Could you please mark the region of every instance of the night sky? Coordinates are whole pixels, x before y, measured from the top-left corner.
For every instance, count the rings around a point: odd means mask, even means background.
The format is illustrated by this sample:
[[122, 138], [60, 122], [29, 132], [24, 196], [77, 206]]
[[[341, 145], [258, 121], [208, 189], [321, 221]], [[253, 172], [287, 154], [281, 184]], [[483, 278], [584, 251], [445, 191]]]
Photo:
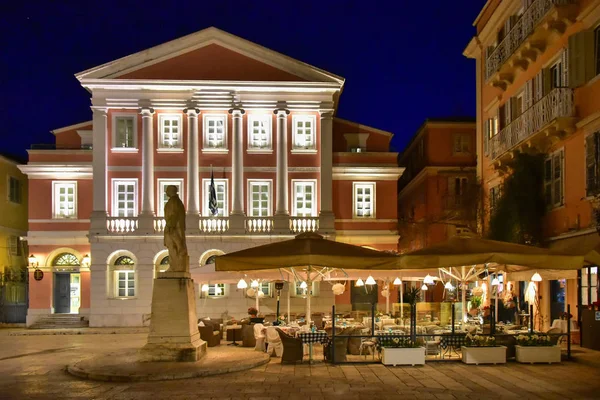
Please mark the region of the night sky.
[[26, 157], [25, 151], [34, 143], [53, 143], [51, 130], [91, 119], [89, 94], [80, 86], [73, 74], [211, 26], [216, 27], [297, 59], [344, 77], [346, 81], [337, 116], [393, 132], [392, 148], [400, 152], [426, 117], [475, 116], [475, 62], [462, 56], [462, 52], [475, 32], [472, 23], [485, 2], [481, 0], [385, 1], [297, 1], [291, 2], [255, 0], [242, 2], [221, 0], [188, 2], [142, 1], [52, 1], [3, 2], [0, 8], [0, 109], [1, 135], [0, 152]]

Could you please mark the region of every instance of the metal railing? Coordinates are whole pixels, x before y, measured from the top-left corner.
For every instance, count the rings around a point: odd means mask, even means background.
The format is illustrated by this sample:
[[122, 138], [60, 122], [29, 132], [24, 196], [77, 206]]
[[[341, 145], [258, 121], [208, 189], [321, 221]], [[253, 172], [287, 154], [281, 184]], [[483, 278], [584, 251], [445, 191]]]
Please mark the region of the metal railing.
[[504, 153], [533, 135], [555, 119], [561, 117], [573, 117], [575, 112], [573, 97], [573, 90], [569, 88], [555, 88], [549, 93], [513, 121], [496, 135], [489, 140], [489, 154], [492, 159], [495, 159]]
[[566, 5], [575, 3], [575, 0], [535, 0], [527, 9], [497, 46], [488, 56], [486, 60], [486, 80], [488, 80], [493, 74], [497, 72], [508, 59], [534, 31], [536, 27], [553, 7]]

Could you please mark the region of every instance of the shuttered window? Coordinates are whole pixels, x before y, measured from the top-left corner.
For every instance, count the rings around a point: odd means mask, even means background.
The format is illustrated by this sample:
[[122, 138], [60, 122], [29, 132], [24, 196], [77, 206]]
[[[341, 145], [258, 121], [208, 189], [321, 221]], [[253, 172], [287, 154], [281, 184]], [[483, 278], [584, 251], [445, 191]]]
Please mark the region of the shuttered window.
[[569, 86], [575, 88], [584, 84], [599, 72], [597, 68], [598, 62], [598, 30], [593, 31], [589, 30], [585, 30], [576, 33], [570, 36], [568, 40], [568, 64]]
[[545, 161], [544, 168], [544, 189], [546, 204], [550, 207], [556, 207], [563, 204], [563, 190], [564, 168], [564, 164], [563, 160], [564, 156], [564, 150], [562, 149], [551, 154]]
[[586, 196], [592, 196], [598, 194], [600, 191], [600, 175], [599, 171], [600, 165], [600, 132], [595, 132], [586, 137]]

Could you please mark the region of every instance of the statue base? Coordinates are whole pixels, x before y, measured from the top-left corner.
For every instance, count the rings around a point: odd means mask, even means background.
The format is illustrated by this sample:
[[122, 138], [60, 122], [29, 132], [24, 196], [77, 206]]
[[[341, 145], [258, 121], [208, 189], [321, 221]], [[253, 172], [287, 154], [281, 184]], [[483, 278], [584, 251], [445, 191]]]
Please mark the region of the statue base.
[[151, 313], [150, 330], [147, 343], [140, 351], [139, 358], [141, 362], [167, 361], [195, 362], [206, 354], [207, 344], [200, 337], [197, 324], [195, 294], [192, 280], [184, 276], [172, 276], [190, 274], [183, 272], [174, 272], [168, 275], [168, 271], [159, 278], [154, 280]]

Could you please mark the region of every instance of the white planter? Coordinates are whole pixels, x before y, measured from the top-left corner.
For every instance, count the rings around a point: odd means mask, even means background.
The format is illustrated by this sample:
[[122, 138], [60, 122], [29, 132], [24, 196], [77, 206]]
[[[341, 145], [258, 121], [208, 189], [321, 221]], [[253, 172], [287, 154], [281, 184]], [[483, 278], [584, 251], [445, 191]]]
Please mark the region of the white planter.
[[523, 346], [515, 345], [516, 353], [516, 361], [523, 363], [561, 363], [561, 348], [558, 346]]
[[506, 346], [482, 347], [466, 347], [461, 347], [462, 357], [462, 362], [468, 364], [501, 364], [506, 363]]
[[382, 348], [382, 363], [385, 365], [391, 365], [395, 366], [400, 365], [425, 365], [425, 347], [419, 347], [417, 348]]

